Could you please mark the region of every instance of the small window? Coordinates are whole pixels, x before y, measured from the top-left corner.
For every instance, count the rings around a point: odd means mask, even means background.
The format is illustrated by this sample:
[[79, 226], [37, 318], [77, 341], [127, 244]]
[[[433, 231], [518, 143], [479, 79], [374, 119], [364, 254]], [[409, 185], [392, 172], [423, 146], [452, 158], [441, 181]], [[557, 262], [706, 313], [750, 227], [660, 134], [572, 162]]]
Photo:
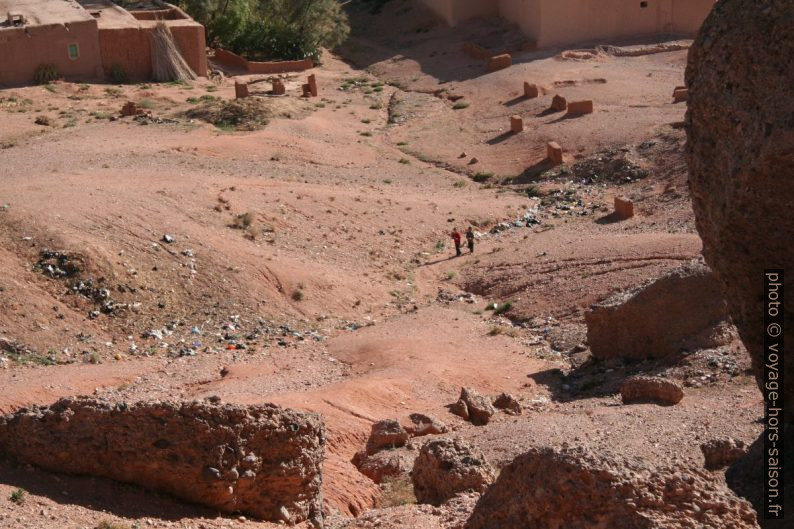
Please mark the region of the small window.
[[71, 60], [75, 60], [79, 58], [79, 45], [77, 44], [69, 44], [68, 47], [68, 55]]
[[647, 8], [648, 6], [648, 2], [646, 1], [641, 1], [640, 3], [640, 7], [643, 8]]

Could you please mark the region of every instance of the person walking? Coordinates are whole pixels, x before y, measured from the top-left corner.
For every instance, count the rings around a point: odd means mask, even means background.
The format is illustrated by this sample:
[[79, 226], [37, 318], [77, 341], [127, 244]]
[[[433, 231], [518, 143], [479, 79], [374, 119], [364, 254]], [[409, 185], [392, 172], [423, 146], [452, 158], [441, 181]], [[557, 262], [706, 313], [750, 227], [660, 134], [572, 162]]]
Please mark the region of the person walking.
[[470, 225], [465, 234], [469, 251], [470, 254], [473, 254], [474, 248], [474, 241], [475, 237], [474, 234], [473, 229]]
[[454, 228], [451, 234], [451, 236], [454, 242], [456, 252], [456, 256], [462, 256], [461, 247], [462, 237], [457, 228]]

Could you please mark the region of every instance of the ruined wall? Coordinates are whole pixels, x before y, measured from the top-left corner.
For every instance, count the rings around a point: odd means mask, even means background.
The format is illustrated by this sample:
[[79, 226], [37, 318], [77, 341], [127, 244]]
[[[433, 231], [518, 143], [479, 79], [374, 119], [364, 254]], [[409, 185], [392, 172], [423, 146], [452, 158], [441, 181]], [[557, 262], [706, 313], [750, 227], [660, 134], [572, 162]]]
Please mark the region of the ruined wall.
[[[97, 33], [97, 24], [95, 20], [69, 23], [68, 30], [62, 25], [53, 25], [0, 29], [0, 84], [9, 85], [31, 83], [37, 67], [43, 64], [54, 64], [65, 79], [94, 79], [102, 77], [101, 64]], [[79, 56], [76, 60], [69, 57], [68, 49], [69, 44], [79, 44]]]
[[266, 520], [293, 523], [310, 520], [317, 526], [322, 525], [322, 466], [325, 444], [324, 426], [317, 415], [267, 405], [244, 407], [203, 402], [181, 403], [156, 402], [131, 404], [106, 402], [88, 398], [63, 399], [48, 407], [32, 407], [0, 418], [0, 453], [53, 471], [104, 477], [138, 485], [212, 507], [224, 512], [243, 512]]

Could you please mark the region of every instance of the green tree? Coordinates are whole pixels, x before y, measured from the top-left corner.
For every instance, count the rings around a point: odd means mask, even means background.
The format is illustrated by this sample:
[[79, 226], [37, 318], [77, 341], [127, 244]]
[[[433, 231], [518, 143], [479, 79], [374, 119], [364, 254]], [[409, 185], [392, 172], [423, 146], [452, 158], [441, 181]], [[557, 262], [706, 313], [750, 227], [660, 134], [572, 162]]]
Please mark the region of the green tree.
[[299, 59], [307, 57], [319, 58], [322, 47], [332, 48], [342, 43], [350, 33], [347, 16], [338, 0], [182, 0], [182, 7], [196, 20], [206, 27], [208, 42], [212, 45], [219, 45], [251, 57], [266, 59]]

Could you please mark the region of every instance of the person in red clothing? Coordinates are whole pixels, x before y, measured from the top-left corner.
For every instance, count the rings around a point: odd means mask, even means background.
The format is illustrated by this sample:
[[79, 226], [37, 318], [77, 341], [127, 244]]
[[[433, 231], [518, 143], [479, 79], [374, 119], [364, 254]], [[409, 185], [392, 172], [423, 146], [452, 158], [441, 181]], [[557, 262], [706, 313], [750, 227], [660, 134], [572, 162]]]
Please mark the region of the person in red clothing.
[[462, 254], [461, 249], [461, 245], [462, 237], [459, 231], [455, 227], [451, 234], [451, 236], [454, 242], [456, 252], [456, 256], [461, 256]]

